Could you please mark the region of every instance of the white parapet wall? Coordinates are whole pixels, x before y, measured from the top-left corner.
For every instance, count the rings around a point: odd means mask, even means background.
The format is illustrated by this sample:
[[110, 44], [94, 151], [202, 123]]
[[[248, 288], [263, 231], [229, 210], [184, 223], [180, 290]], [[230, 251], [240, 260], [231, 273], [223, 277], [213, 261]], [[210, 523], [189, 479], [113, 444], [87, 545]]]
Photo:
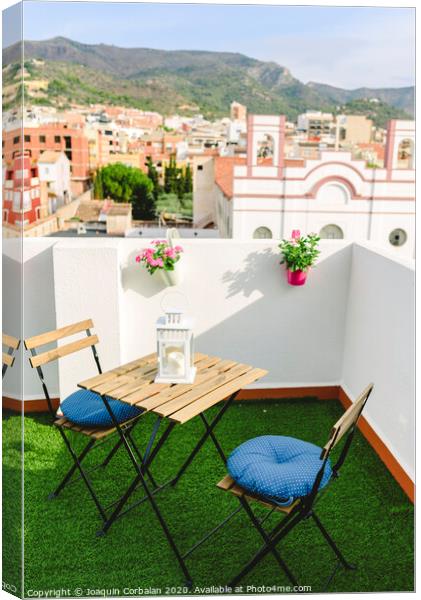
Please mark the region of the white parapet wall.
[[[270, 373], [255, 386], [265, 388], [341, 385], [352, 400], [370, 380], [374, 382], [375, 390], [367, 407], [367, 419], [409, 476], [413, 478], [414, 402], [414, 270], [411, 262], [398, 261], [368, 244], [349, 244], [342, 241], [326, 240], [321, 243], [321, 255], [317, 267], [311, 270], [304, 287], [288, 286], [276, 242], [271, 240], [179, 240], [184, 249], [181, 263], [183, 278], [177, 287], [165, 287], [158, 275], [151, 276], [135, 260], [137, 253], [148, 245], [148, 240], [122, 239], [49, 239], [25, 240], [23, 260], [24, 275], [24, 330], [25, 337], [91, 317], [100, 340], [98, 350], [104, 370], [154, 351], [156, 346], [155, 324], [170, 293], [179, 292], [169, 303], [180, 302], [195, 319], [195, 342], [197, 351], [239, 361], [267, 369]], [[53, 395], [65, 397], [75, 389], [77, 382], [95, 373], [95, 364], [89, 349], [62, 359], [59, 368], [52, 364], [47, 371]], [[18, 290], [20, 273], [19, 255], [6, 245], [3, 261], [6, 290], [3, 318], [5, 332], [19, 336], [19, 302], [13, 286]], [[24, 359], [24, 399], [42, 398], [39, 381]], [[10, 371], [5, 378], [3, 396], [20, 398], [19, 378]]]
[[399, 262], [370, 246], [354, 244], [353, 252], [344, 346], [342, 377], [342, 386], [352, 401], [370, 380], [375, 384], [375, 392], [370, 398], [364, 413], [366, 419], [409, 476], [414, 482], [415, 358], [415, 276], [413, 264], [403, 261]]
[[[53, 248], [57, 241], [53, 238], [29, 238], [22, 242], [20, 238], [3, 240], [3, 252], [2, 256], [3, 272], [2, 310], [3, 332], [20, 339], [29, 337], [56, 328], [55, 293], [53, 270]], [[42, 398], [42, 388], [35, 370], [29, 368], [28, 357], [22, 343], [17, 353], [13, 369], [9, 369], [3, 383], [3, 396], [18, 400], [23, 397], [29, 401]], [[49, 384], [52, 397], [58, 397], [59, 391], [57, 364], [45, 365], [44, 371]]]

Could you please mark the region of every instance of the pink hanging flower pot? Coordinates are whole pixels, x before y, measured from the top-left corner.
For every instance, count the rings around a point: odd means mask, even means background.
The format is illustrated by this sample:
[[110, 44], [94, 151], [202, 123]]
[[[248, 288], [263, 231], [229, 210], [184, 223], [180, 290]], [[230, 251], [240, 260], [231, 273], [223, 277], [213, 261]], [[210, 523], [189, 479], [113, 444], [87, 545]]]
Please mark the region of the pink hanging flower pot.
[[281, 264], [285, 264], [288, 284], [295, 286], [301, 286], [305, 284], [310, 267], [315, 263], [317, 258], [320, 253], [318, 249], [318, 243], [320, 239], [316, 234], [309, 234], [303, 237], [298, 229], [292, 231], [291, 239], [284, 239], [279, 245], [282, 256]]
[[303, 271], [299, 270], [293, 271], [287, 269], [287, 280], [290, 285], [297, 286], [301, 286], [305, 284], [307, 276], [307, 271]]
[[181, 246], [173, 246], [166, 240], [155, 240], [151, 242], [152, 246], [142, 251], [136, 258], [136, 262], [145, 266], [150, 275], [158, 276], [165, 285], [172, 286], [179, 284], [182, 278], [179, 261], [183, 250]]

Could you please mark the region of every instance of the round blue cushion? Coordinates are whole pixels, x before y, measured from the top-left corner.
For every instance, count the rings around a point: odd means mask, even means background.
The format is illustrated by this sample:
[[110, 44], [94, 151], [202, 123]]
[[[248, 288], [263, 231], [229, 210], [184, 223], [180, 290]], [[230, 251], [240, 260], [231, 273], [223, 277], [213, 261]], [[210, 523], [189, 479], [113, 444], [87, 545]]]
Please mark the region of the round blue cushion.
[[[227, 465], [229, 474], [238, 484], [253, 493], [270, 498], [284, 505], [291, 504], [295, 499], [307, 496], [311, 491], [318, 472], [322, 464], [320, 458], [321, 448], [313, 444], [290, 437], [266, 435], [258, 437], [243, 443], [232, 452], [228, 459]], [[320, 488], [324, 487], [329, 482], [332, 472], [329, 460], [326, 465]]]
[[[63, 415], [76, 424], [102, 427], [113, 426], [112, 420], [103, 401], [99, 395], [88, 390], [78, 390], [70, 395], [61, 403], [60, 407]], [[112, 399], [107, 397], [110, 407], [118, 422], [121, 423], [137, 416], [141, 414], [142, 410], [117, 400]]]

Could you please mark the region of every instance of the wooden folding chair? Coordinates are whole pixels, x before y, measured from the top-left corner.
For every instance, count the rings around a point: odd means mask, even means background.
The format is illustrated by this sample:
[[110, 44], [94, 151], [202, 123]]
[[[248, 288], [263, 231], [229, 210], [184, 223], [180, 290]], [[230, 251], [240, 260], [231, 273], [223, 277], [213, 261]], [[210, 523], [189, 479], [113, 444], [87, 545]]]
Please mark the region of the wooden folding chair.
[[[309, 495], [297, 499], [289, 506], [281, 506], [271, 499], [251, 493], [239, 485], [228, 475], [221, 480], [217, 485], [221, 490], [232, 493], [240, 501], [240, 506], [202, 540], [195, 545], [193, 549], [200, 545], [218, 530], [243, 508], [249, 517], [252, 523], [265, 542], [258, 551], [228, 585], [232, 588], [262, 560], [267, 554], [271, 553], [294, 586], [298, 585], [297, 580], [277, 550], [277, 545], [296, 525], [305, 519], [310, 518], [314, 521], [318, 528], [337, 557], [338, 561], [333, 572], [329, 577], [326, 586], [328, 586], [340, 565], [347, 569], [356, 568], [348, 562], [314, 511], [315, 502], [320, 498], [322, 491], [320, 487], [327, 464], [332, 451], [342, 439], [346, 436], [344, 444], [332, 469], [332, 475], [329, 483], [336, 479], [349, 451], [359, 418], [373, 388], [371, 383], [347, 410], [332, 428], [327, 443], [322, 449], [320, 458], [322, 462]], [[268, 533], [263, 527], [263, 522], [274, 512], [283, 515], [281, 521]], [[262, 520], [256, 517], [250, 506], [253, 501], [270, 510]]]
[[2, 377], [3, 379], [8, 368], [13, 366], [15, 358], [15, 354], [18, 349], [20, 345], [20, 341], [12, 336], [2, 333], [2, 344], [3, 348], [2, 353]]
[[[121, 438], [117, 441], [101, 464], [96, 465], [88, 470], [82, 467], [82, 462], [92, 449], [107, 441], [109, 437], [117, 431], [115, 427], [103, 427], [81, 426], [64, 417], [58, 417], [52, 403], [42, 368], [46, 364], [86, 348], [91, 348], [98, 373], [103, 374], [95, 345], [99, 342], [97, 335], [90, 333], [93, 326], [93, 320], [89, 319], [29, 338], [24, 341], [25, 348], [32, 354], [29, 360], [32, 368], [36, 368], [54, 425], [58, 430], [73, 460], [73, 464], [55, 490], [49, 495], [50, 499], [56, 498], [65, 487], [81, 479], [84, 481], [103, 521], [107, 522], [107, 508], [102, 505], [94, 490], [88, 474], [92, 471], [108, 465], [110, 461], [122, 444]], [[70, 430], [84, 436], [89, 440], [79, 456], [74, 450], [67, 435]], [[38, 353], [36, 349], [81, 332], [85, 332], [86, 336], [56, 348]], [[120, 424], [137, 453], [141, 456], [131, 436], [131, 432], [141, 415]], [[79, 476], [74, 479], [73, 474], [79, 470]], [[150, 480], [155, 484], [151, 475], [147, 470]]]

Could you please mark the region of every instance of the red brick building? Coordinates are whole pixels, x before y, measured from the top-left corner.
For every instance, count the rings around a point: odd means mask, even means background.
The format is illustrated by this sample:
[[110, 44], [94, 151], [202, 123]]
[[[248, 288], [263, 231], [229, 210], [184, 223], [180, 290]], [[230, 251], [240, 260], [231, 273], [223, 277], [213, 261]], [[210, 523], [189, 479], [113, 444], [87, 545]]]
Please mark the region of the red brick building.
[[80, 127], [73, 127], [63, 123], [50, 123], [32, 127], [18, 128], [8, 131], [3, 129], [3, 159], [7, 165], [11, 162], [17, 150], [30, 150], [32, 159], [37, 161], [41, 153], [47, 150], [65, 153], [71, 164], [71, 179], [72, 193], [76, 196], [86, 190], [90, 181], [92, 173], [96, 166], [89, 163], [88, 140]]
[[38, 168], [32, 160], [31, 154], [28, 149], [23, 152], [19, 151], [15, 151], [10, 166], [6, 168], [3, 190], [3, 221], [8, 224], [15, 225], [28, 225], [40, 218], [41, 202], [40, 186], [38, 175]]

